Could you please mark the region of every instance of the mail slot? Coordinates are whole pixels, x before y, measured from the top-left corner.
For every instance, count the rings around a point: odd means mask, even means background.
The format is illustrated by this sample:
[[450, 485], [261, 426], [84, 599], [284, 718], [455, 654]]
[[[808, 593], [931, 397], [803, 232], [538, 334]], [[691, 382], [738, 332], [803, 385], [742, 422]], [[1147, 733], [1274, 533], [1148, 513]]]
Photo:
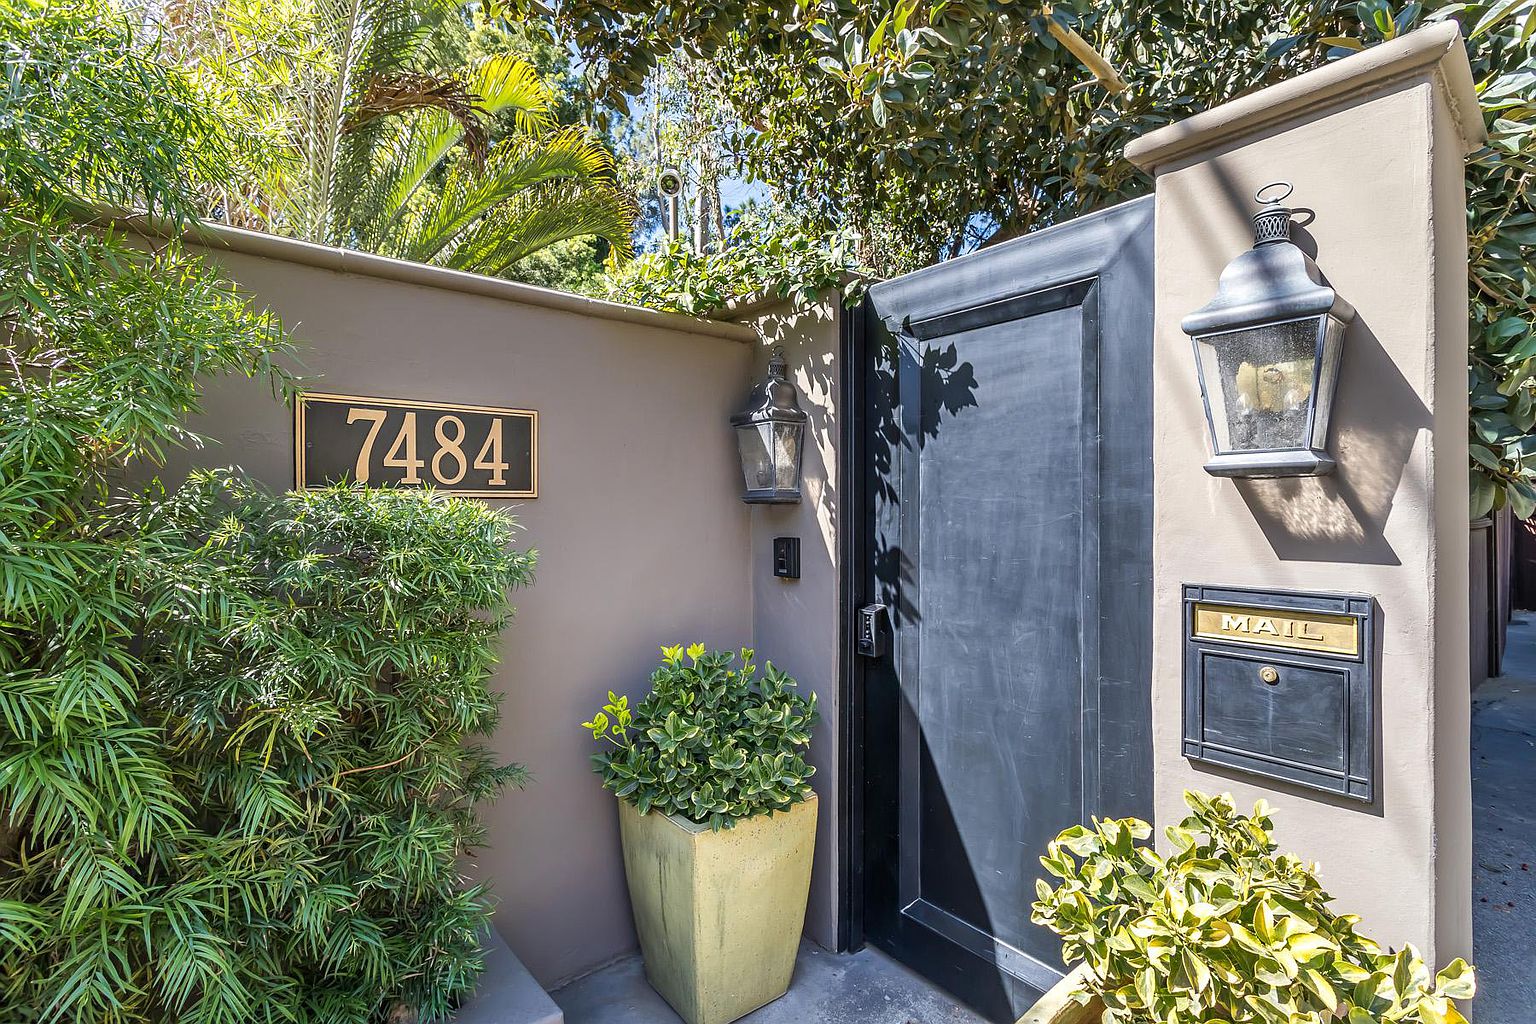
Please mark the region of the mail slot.
[[1183, 752], [1190, 759], [1370, 802], [1375, 796], [1373, 711], [1375, 687], [1374, 650], [1377, 608], [1370, 596], [1184, 585], [1184, 663]]

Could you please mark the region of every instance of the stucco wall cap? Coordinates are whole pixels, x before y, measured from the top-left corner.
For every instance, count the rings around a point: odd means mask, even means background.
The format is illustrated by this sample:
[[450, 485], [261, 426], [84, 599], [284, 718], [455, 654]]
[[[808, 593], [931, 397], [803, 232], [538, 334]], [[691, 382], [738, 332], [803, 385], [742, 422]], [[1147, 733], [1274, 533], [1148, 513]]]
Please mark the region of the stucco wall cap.
[[[189, 244], [339, 272], [483, 296], [526, 305], [555, 309], [595, 318], [607, 319], [741, 342], [755, 342], [758, 336], [751, 327], [617, 303], [482, 275], [309, 242], [272, 234], [206, 223], [186, 229], [181, 236]], [[121, 230], [152, 237], [167, 237], [166, 227], [143, 218], [113, 214], [102, 217]]]
[[1456, 120], [1464, 151], [1470, 153], [1485, 143], [1486, 134], [1470, 68], [1458, 24], [1448, 20], [1421, 29], [1221, 105], [1133, 140], [1125, 149], [1126, 159], [1152, 174], [1175, 161], [1312, 110], [1345, 102], [1346, 98], [1363, 99], [1384, 83], [1417, 75], [1432, 73], [1439, 83]]

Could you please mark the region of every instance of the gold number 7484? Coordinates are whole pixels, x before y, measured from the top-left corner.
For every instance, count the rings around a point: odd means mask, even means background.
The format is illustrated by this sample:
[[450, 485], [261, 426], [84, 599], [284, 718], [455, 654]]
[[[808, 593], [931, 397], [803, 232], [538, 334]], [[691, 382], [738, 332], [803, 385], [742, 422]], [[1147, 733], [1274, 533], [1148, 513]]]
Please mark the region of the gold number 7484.
[[387, 416], [384, 410], [349, 408], [347, 419], [349, 425], [359, 421], [367, 421], [371, 424], [359, 452], [354, 471], [354, 481], [359, 484], [367, 484], [370, 479], [370, 466], [372, 447]]
[[[466, 472], [465, 457], [462, 447], [465, 433], [464, 422], [454, 415], [441, 417], [434, 428], [439, 450], [432, 460], [432, 474], [439, 483], [452, 485], [459, 482]], [[368, 432], [360, 447], [354, 470], [354, 482], [365, 485], [370, 482], [370, 466], [373, 447], [388, 415], [384, 410], [349, 407], [347, 423], [365, 422], [369, 424]], [[386, 466], [406, 468], [402, 483], [421, 483], [417, 470], [424, 464], [415, 457], [416, 414], [407, 412], [400, 432], [384, 462]], [[506, 486], [505, 471], [510, 467], [502, 455], [502, 419], [496, 416], [491, 421], [486, 437], [472, 463], [473, 468], [490, 471], [489, 484], [497, 486]], [[444, 474], [442, 464], [445, 456], [455, 461], [457, 471], [449, 476]], [[454, 438], [446, 435], [445, 426], [457, 427]], [[405, 451], [403, 459], [396, 454]]]

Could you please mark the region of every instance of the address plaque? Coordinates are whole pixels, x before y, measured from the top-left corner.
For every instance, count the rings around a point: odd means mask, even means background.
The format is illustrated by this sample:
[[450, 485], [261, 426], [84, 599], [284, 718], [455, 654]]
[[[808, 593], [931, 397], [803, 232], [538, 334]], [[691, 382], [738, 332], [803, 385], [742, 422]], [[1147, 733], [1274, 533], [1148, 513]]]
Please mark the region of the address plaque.
[[465, 496], [499, 498], [535, 498], [538, 493], [538, 413], [531, 410], [310, 392], [300, 394], [295, 407], [295, 485], [302, 490], [349, 482], [366, 486], [429, 487]]

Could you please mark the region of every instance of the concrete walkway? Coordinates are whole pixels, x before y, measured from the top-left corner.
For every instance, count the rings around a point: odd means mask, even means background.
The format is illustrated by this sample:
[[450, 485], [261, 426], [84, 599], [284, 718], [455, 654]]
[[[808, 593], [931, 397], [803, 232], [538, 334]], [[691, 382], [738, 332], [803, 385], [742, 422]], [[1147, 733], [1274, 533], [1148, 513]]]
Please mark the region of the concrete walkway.
[[1501, 676], [1484, 683], [1473, 692], [1472, 736], [1474, 856], [1474, 961], [1479, 973], [1479, 992], [1466, 1015], [1476, 1024], [1526, 1024], [1536, 1019], [1536, 612], [1515, 612]]
[[[743, 1018], [739, 1024], [985, 1024], [982, 1018], [962, 1008], [909, 970], [869, 948], [852, 955], [831, 954], [809, 944], [802, 946], [791, 988], [783, 998]], [[639, 959], [632, 956], [551, 993], [565, 1014], [565, 1024], [678, 1024], [680, 1019], [646, 982]]]

